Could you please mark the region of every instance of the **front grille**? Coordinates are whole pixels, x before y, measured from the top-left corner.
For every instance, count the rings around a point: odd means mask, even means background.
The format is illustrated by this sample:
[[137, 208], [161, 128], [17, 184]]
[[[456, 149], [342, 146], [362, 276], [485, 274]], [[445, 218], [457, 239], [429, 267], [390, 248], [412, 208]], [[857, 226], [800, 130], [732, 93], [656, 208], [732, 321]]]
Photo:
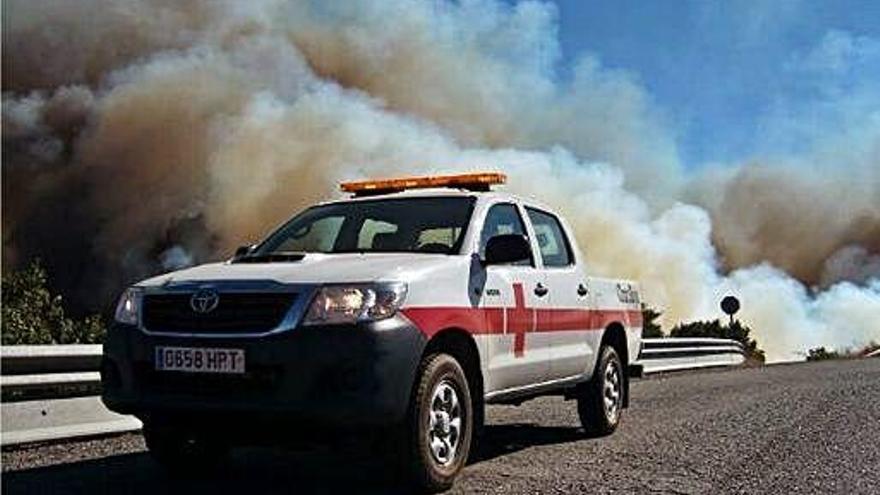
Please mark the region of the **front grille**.
[[296, 294], [290, 293], [219, 292], [219, 302], [215, 309], [207, 313], [195, 312], [190, 303], [193, 293], [155, 294], [145, 295], [143, 303], [143, 324], [148, 331], [188, 333], [255, 333], [266, 332], [278, 326], [296, 299]]

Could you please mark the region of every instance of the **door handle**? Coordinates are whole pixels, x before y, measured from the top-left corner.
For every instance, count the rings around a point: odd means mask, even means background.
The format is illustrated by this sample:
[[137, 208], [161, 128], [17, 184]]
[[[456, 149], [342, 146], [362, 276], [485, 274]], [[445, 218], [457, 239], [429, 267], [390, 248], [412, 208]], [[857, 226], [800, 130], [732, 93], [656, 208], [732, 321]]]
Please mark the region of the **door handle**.
[[586, 286], [583, 284], [579, 284], [578, 288], [577, 289], [577, 294], [582, 297], [586, 296], [588, 294], [588, 290]]
[[540, 283], [539, 282], [534, 290], [535, 295], [539, 297], [542, 297], [546, 295], [549, 291], [547, 287]]

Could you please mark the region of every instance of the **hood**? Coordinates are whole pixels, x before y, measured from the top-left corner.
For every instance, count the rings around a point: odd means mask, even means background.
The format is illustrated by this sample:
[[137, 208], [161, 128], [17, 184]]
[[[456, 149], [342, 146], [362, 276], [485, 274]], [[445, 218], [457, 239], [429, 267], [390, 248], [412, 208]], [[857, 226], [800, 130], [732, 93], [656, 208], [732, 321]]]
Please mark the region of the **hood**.
[[157, 286], [172, 282], [207, 281], [225, 281], [270, 280], [285, 284], [302, 283], [335, 283], [389, 281], [400, 281], [407, 282], [426, 273], [452, 265], [469, 262], [466, 256], [457, 256], [417, 253], [360, 253], [327, 254], [315, 253], [306, 255], [302, 260], [293, 262], [251, 263], [237, 263], [223, 262], [206, 264], [165, 274], [140, 282], [138, 286]]

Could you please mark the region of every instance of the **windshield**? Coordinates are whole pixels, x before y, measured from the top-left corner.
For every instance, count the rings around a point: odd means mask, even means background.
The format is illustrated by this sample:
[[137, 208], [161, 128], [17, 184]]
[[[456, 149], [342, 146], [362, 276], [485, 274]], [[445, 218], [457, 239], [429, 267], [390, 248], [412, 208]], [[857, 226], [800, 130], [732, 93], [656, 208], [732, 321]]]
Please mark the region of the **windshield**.
[[357, 252], [414, 252], [448, 254], [458, 254], [473, 209], [474, 197], [430, 197], [343, 202], [313, 207], [304, 211], [275, 232], [248, 256], [262, 257], [283, 253], [309, 252], [332, 253]]

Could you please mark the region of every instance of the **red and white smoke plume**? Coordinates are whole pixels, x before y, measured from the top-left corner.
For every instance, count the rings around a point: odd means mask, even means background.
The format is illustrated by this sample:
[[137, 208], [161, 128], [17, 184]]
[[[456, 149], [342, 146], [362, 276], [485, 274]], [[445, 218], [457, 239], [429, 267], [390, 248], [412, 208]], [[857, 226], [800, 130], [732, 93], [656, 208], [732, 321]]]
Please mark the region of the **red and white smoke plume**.
[[578, 61], [571, 79], [561, 83], [552, 70], [559, 59], [556, 10], [543, 3], [504, 4], [477, 0], [456, 3], [395, 0], [385, 2], [167, 1], [84, 0], [77, 2], [10, 0], [3, 3], [3, 256], [6, 268], [40, 255], [73, 305], [87, 310], [110, 300], [120, 287], [150, 273], [228, 255], [234, 246], [254, 240], [297, 210], [333, 193], [340, 179], [497, 168], [510, 175], [510, 189], [555, 205], [573, 222], [593, 274], [635, 277], [643, 283], [647, 302], [663, 310], [665, 323], [718, 316], [717, 301], [730, 292], [743, 299], [742, 319], [753, 327], [771, 359], [785, 359], [814, 345], [853, 346], [880, 339], [880, 119], [878, 115], [818, 138], [799, 156], [761, 158], [747, 164], [723, 164], [689, 172], [682, 168], [674, 140], [643, 90], [628, 73], [607, 69], [588, 55]]

